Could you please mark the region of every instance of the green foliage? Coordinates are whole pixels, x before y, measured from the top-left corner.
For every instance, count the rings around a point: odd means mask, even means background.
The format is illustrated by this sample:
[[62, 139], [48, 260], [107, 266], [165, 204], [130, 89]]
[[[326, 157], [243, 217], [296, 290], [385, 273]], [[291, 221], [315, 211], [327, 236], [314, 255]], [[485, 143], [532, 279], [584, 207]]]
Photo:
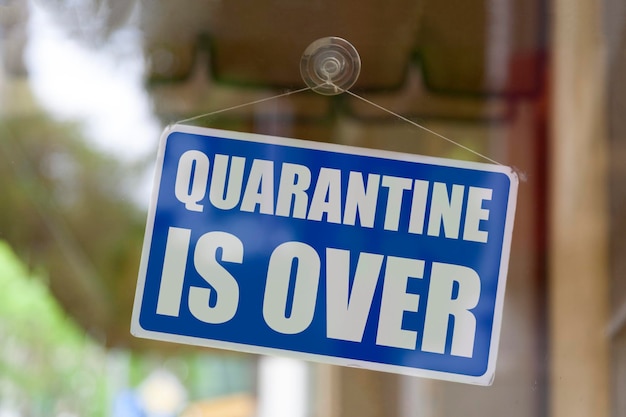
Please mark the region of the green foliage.
[[24, 415], [51, 415], [50, 410], [88, 416], [104, 415], [107, 407], [106, 385], [104, 379], [105, 351], [88, 337], [80, 327], [66, 315], [50, 292], [41, 276], [31, 274], [6, 243], [0, 241], [0, 341], [0, 404], [10, 398], [13, 403], [5, 406], [16, 408]]

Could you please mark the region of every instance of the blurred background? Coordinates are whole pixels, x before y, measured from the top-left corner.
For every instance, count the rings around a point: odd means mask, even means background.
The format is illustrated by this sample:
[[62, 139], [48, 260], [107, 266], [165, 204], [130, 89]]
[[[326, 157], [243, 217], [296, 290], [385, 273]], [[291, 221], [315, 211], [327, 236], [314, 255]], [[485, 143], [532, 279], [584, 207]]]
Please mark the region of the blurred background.
[[[395, 417], [502, 416], [626, 416], [626, 179], [626, 5], [620, 0], [353, 0], [334, 2], [326, 0], [0, 0], [0, 417], [47, 416]], [[519, 171], [521, 178], [496, 377], [492, 387], [477, 387], [276, 358], [184, 346], [132, 338], [129, 327], [157, 145], [162, 128], [179, 120], [303, 88], [299, 72], [300, 55], [313, 40], [336, 35], [349, 40], [361, 54], [362, 72], [352, 91]], [[346, 94], [330, 97], [304, 92], [199, 119], [192, 123], [212, 127], [476, 161], [477, 157]]]

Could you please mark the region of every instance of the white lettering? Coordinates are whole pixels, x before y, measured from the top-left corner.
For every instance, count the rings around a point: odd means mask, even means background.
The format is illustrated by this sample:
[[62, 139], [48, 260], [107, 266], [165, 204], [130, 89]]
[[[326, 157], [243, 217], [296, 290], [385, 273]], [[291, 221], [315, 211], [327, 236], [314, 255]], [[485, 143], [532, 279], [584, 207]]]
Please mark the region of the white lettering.
[[[269, 262], [263, 306], [263, 316], [268, 326], [279, 333], [288, 334], [302, 333], [311, 323], [314, 315], [318, 289], [320, 270], [320, 259], [314, 248], [301, 242], [287, 242], [280, 245], [272, 252]], [[290, 279], [294, 279], [292, 306], [288, 306]], [[292, 278], [292, 271], [295, 267], [295, 276]], [[290, 307], [290, 312], [286, 311]]]
[[[222, 249], [221, 261], [240, 264], [243, 262], [243, 244], [236, 236], [223, 232], [210, 232], [201, 236], [196, 245], [194, 256], [194, 264], [197, 271], [212, 288], [190, 286], [188, 303], [191, 313], [198, 319], [207, 323], [217, 324], [224, 323], [233, 318], [237, 311], [239, 300], [239, 287], [235, 278], [217, 261], [217, 252], [218, 248]], [[211, 306], [211, 295], [214, 290], [216, 297], [215, 303]]]
[[385, 214], [384, 229], [392, 231], [398, 231], [403, 195], [405, 190], [410, 190], [413, 182], [407, 178], [388, 176], [383, 176], [382, 181], [382, 186], [389, 188], [386, 210]]
[[489, 210], [483, 208], [482, 204], [484, 200], [491, 200], [492, 196], [492, 189], [488, 189], [477, 187], [469, 187], [466, 215], [463, 237], [464, 240], [486, 243], [488, 238], [488, 232], [486, 231], [480, 230], [480, 222], [484, 220], [485, 221], [489, 219]]
[[[190, 286], [188, 304], [191, 312], [197, 319], [209, 323], [223, 323], [231, 319], [235, 314], [238, 306], [239, 296], [239, 290], [237, 282], [233, 276], [216, 261], [217, 248], [222, 248], [222, 261], [236, 263], [243, 263], [243, 243], [233, 235], [222, 232], [211, 232], [201, 236], [196, 245], [194, 256], [194, 264], [197, 271], [213, 289], [209, 288]], [[170, 227], [168, 232], [162, 274], [157, 303], [157, 314], [178, 317], [180, 313], [180, 308], [191, 234], [191, 230], [182, 228]], [[212, 291], [215, 291], [216, 301], [213, 306], [209, 305]]]
[[[322, 166], [316, 178], [307, 166], [283, 162], [279, 173], [275, 171], [275, 164], [272, 160], [254, 159], [246, 179], [246, 158], [216, 154], [211, 172], [209, 158], [200, 151], [187, 151], [181, 157], [178, 164], [175, 191], [176, 198], [190, 211], [202, 212], [209, 182], [208, 199], [213, 207], [223, 210], [231, 210], [237, 207], [244, 212], [255, 212], [270, 215], [368, 228], [374, 228], [379, 204], [384, 212], [382, 228], [387, 231], [400, 231], [419, 235], [426, 234], [430, 236], [484, 243], [488, 241], [488, 227], [484, 226], [490, 217], [490, 209], [483, 207], [484, 202], [492, 199], [493, 189], [447, 183], [423, 180], [369, 173], [350, 171], [346, 182], [342, 184], [342, 170]], [[381, 187], [387, 188], [381, 199], [387, 202], [379, 201]], [[406, 190], [411, 192], [410, 202], [405, 199]], [[465, 189], [468, 197], [465, 202]]]
[[360, 172], [350, 172], [346, 197], [344, 216], [343, 224], [355, 226], [357, 210], [359, 214], [360, 225], [363, 227], [373, 228], [374, 224], [378, 195], [380, 179], [380, 175], [372, 174], [368, 174], [367, 188], [365, 188], [363, 181], [363, 174]]
[[433, 190], [431, 202], [431, 209], [429, 218], [428, 233], [429, 236], [440, 236], [441, 226], [443, 222], [444, 232], [446, 238], [458, 239], [462, 208], [463, 204], [464, 186], [455, 184], [452, 187], [452, 195], [449, 197], [446, 183], [435, 182], [433, 186]]
[[273, 161], [254, 159], [244, 193], [241, 207], [241, 211], [254, 212], [258, 204], [259, 206], [259, 212], [265, 214], [274, 214], [274, 166]]
[[[432, 266], [424, 327], [423, 339], [421, 349], [423, 351], [444, 354], [450, 317], [454, 316], [454, 326], [452, 332], [452, 341], [451, 354], [469, 358], [473, 356], [474, 342], [476, 330], [476, 318], [471, 311], [478, 303], [480, 295], [480, 278], [474, 270], [464, 266], [440, 263], [435, 262]], [[457, 285], [456, 298], [453, 293], [455, 281]]]
[[341, 223], [341, 171], [337, 169], [325, 168], [321, 168], [319, 174], [309, 210], [308, 217], [309, 220], [321, 221], [324, 213], [327, 213], [327, 222], [332, 223]]
[[229, 161], [229, 156], [218, 154], [214, 158], [214, 165], [209, 193], [209, 198], [212, 205], [217, 208], [224, 210], [229, 210], [234, 208], [240, 201], [245, 163], [245, 158], [234, 156], [230, 158], [230, 169], [228, 169]]
[[194, 150], [188, 150], [181, 157], [178, 164], [175, 187], [175, 194], [177, 199], [181, 202], [185, 204], [186, 209], [191, 211], [202, 212], [204, 207], [199, 203], [205, 196], [209, 170], [209, 159], [204, 153]]
[[191, 230], [182, 228], [170, 227], [168, 231], [162, 272], [157, 305], [157, 314], [178, 317], [182, 295], [184, 278], [185, 274], [190, 242]]
[[411, 209], [408, 233], [422, 234], [424, 226], [427, 200], [429, 185], [429, 181], [419, 180], [414, 180], [414, 188]]
[[419, 304], [419, 294], [407, 293], [408, 278], [422, 278], [424, 270], [424, 261], [413, 259], [389, 256], [387, 257], [384, 281], [376, 343], [380, 345], [409, 349], [415, 349], [417, 337], [417, 331], [402, 329], [404, 311], [417, 312]]
[[276, 215], [288, 217], [291, 212], [292, 202], [293, 200], [293, 212], [292, 217], [302, 219], [306, 218], [306, 214], [308, 205], [308, 196], [306, 192], [311, 183], [311, 174], [309, 168], [302, 165], [287, 163], [283, 163], [280, 178], [277, 203], [276, 211]]
[[380, 272], [384, 256], [370, 253], [360, 253], [358, 260], [351, 291], [349, 289], [350, 252], [346, 250], [327, 248], [326, 252], [327, 320], [327, 338], [361, 342], [371, 306], [374, 293]]

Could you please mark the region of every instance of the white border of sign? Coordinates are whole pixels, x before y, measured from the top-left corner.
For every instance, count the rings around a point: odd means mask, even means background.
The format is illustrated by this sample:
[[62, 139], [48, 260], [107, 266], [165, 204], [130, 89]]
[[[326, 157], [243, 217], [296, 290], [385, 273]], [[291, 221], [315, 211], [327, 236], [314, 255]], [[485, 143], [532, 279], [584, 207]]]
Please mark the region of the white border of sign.
[[[382, 150], [363, 148], [344, 145], [302, 140], [184, 125], [169, 125], [162, 134], [159, 143], [154, 180], [154, 184], [150, 202], [131, 322], [131, 334], [137, 337], [198, 346], [231, 350], [255, 354], [281, 356], [336, 365], [368, 369], [385, 372], [479, 385], [491, 385], [493, 381], [500, 337], [504, 299], [519, 181], [517, 175], [513, 169], [507, 166], [440, 158]], [[149, 253], [153, 235], [156, 207], [161, 179], [167, 137], [175, 132], [217, 137], [243, 141], [278, 145], [395, 160], [502, 173], [510, 178], [510, 190], [506, 216], [501, 259], [488, 364], [486, 372], [480, 376], [471, 376], [355, 360], [322, 355], [255, 346], [152, 331], [143, 329], [139, 322], [139, 317], [145, 285]]]

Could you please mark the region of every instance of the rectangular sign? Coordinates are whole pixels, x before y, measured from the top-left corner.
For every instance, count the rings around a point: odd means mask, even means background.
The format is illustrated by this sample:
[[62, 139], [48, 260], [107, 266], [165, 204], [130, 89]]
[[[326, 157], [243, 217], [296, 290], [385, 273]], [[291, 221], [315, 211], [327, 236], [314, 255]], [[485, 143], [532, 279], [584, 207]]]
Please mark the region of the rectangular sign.
[[484, 385], [490, 384], [494, 376], [518, 183], [517, 177], [509, 167], [450, 160], [267, 136], [176, 125], [165, 131], [160, 143], [153, 195], [150, 205], [131, 327], [134, 336], [262, 354], [276, 354], [340, 365]]

